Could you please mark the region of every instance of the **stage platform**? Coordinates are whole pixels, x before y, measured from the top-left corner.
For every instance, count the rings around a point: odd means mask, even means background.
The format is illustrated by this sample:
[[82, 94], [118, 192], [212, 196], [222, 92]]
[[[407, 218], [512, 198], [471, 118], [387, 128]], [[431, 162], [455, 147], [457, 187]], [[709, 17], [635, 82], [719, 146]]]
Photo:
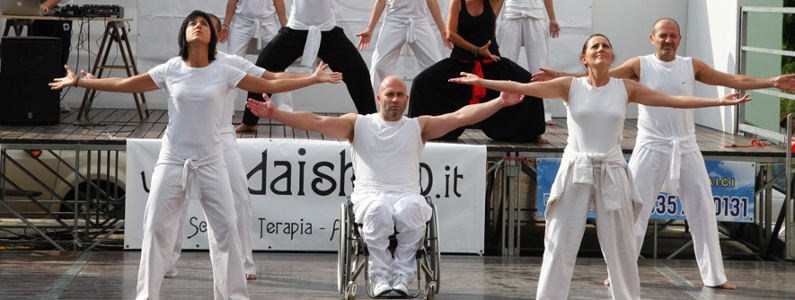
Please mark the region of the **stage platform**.
[[[20, 145], [54, 147], [70, 145], [83, 145], [94, 150], [120, 150], [128, 138], [161, 138], [168, 122], [167, 112], [163, 110], [151, 110], [150, 116], [141, 121], [134, 109], [93, 109], [87, 119], [77, 120], [77, 109], [68, 114], [61, 114], [61, 123], [53, 126], [0, 126], [0, 146], [16, 148]], [[749, 145], [750, 138], [726, 133], [702, 126], [696, 126], [698, 143], [704, 156], [709, 159], [721, 159], [766, 162], [783, 162], [785, 154], [784, 148], [776, 146], [760, 147], [739, 147], [727, 148], [723, 145]], [[477, 129], [467, 129], [456, 143], [483, 145], [487, 146], [489, 152], [519, 152], [531, 157], [560, 157], [566, 145], [567, 131], [565, 119], [556, 119], [558, 125], [548, 126], [544, 137], [549, 140], [549, 144], [494, 142]], [[313, 132], [307, 132], [293, 129], [273, 120], [261, 119], [256, 132], [238, 133], [238, 138], [284, 138], [326, 140], [338, 140]], [[637, 131], [636, 120], [626, 120], [622, 148], [625, 154], [630, 154], [635, 142]], [[234, 124], [239, 124], [242, 118], [242, 112], [237, 112], [233, 120]]]
[[[550, 143], [512, 143], [492, 141], [477, 129], [467, 129], [459, 140], [445, 142], [487, 146], [489, 167], [487, 174], [489, 199], [487, 205], [487, 236], [509, 236], [497, 241], [499, 245], [485, 251], [489, 254], [516, 255], [539, 255], [541, 246], [533, 243], [543, 235], [543, 230], [533, 230], [544, 222], [531, 216], [535, 208], [535, 179], [534, 158], [560, 157], [566, 145], [567, 131], [565, 119], [556, 119], [558, 125], [548, 127], [544, 136]], [[168, 121], [167, 111], [163, 110], [151, 110], [150, 116], [141, 121], [135, 109], [92, 109], [88, 117], [78, 120], [76, 111], [61, 115], [61, 123], [49, 126], [0, 126], [0, 147], [3, 151], [3, 169], [15, 164], [12, 155], [6, 155], [6, 149], [47, 150], [63, 162], [79, 157], [91, 166], [81, 168], [105, 174], [121, 169], [119, 153], [125, 150], [127, 139], [156, 139], [162, 137]], [[84, 201], [91, 205], [100, 199], [88, 214], [79, 216], [79, 222], [61, 218], [73, 214], [71, 209], [63, 209], [73, 201], [65, 197], [54, 197], [50, 200], [24, 199], [6, 200], [21, 202], [27, 201], [40, 206], [59, 205], [61, 209], [28, 214], [3, 213], [0, 206], [0, 218], [16, 218], [22, 222], [0, 222], [0, 229], [18, 231], [34, 229], [42, 240], [32, 248], [42, 250], [42, 244], [60, 250], [91, 250], [122, 229], [124, 222], [123, 204], [124, 196], [114, 198], [111, 191], [105, 194]], [[746, 161], [759, 163], [759, 167], [769, 167], [785, 161], [785, 148], [776, 145], [763, 147], [724, 147], [724, 145], [749, 145], [751, 138], [729, 134], [697, 125], [697, 139], [704, 158], [713, 160]], [[774, 243], [776, 234], [772, 233], [782, 221], [776, 219], [770, 207], [765, 205], [766, 197], [758, 196], [757, 224], [763, 229], [743, 230], [752, 234], [742, 238], [761, 257], [765, 257], [773, 249], [779, 249]], [[239, 133], [238, 138], [274, 138], [328, 140], [338, 140], [316, 133], [296, 130], [271, 120], [261, 119], [256, 132]], [[630, 155], [637, 135], [636, 120], [626, 120], [623, 135], [622, 149], [626, 157]], [[763, 187], [774, 180], [765, 169], [761, 168], [756, 176]], [[30, 235], [18, 235], [11, 245], [19, 245], [20, 240], [27, 240]], [[242, 112], [237, 112], [232, 122], [238, 124], [242, 118]], [[14, 186], [6, 178], [5, 190], [13, 190]], [[63, 179], [59, 185], [78, 186]], [[30, 171], [30, 178], [40, 177], [35, 171]], [[38, 220], [50, 220], [49, 224], [39, 224]], [[79, 201], [81, 194], [70, 191]], [[521, 192], [522, 188], [530, 188], [530, 193]], [[108, 170], [107, 164], [118, 164]], [[87, 155], [94, 160], [83, 159]]]
[[[138, 251], [87, 252], [27, 251], [3, 252], [0, 261], [0, 299], [134, 299], [137, 275], [140, 256]], [[731, 291], [703, 287], [695, 260], [658, 261], [639, 260], [642, 299], [794, 299], [795, 287], [791, 282], [795, 274], [795, 265], [791, 263], [748, 261], [725, 261], [725, 269], [729, 280], [737, 286], [737, 290]], [[491, 257], [442, 255], [440, 292], [434, 299], [474, 300], [479, 299], [534, 299], [536, 291], [541, 262], [541, 257]], [[342, 299], [336, 290], [336, 253], [255, 253], [254, 258], [258, 272], [258, 280], [247, 281], [251, 299]], [[212, 299], [212, 274], [208, 252], [184, 252], [177, 264], [179, 275], [175, 278], [164, 279], [161, 294], [162, 299]], [[569, 294], [569, 299], [610, 299], [610, 290], [601, 283], [606, 277], [606, 265], [600, 258], [580, 258], [577, 262]], [[370, 299], [364, 294], [363, 279], [361, 275], [357, 283], [361, 286], [356, 299]]]

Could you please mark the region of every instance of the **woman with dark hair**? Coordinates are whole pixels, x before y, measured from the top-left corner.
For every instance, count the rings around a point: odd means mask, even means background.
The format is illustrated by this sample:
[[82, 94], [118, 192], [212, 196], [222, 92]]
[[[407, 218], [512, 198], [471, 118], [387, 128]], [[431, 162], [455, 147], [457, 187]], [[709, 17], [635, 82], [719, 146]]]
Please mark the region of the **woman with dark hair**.
[[[504, 0], [451, 0], [447, 17], [447, 39], [455, 45], [449, 57], [442, 60], [423, 71], [415, 77], [410, 94], [413, 98], [409, 103], [408, 115], [413, 118], [422, 115], [440, 115], [455, 111], [464, 106], [499, 97], [499, 92], [478, 87], [467, 87], [450, 83], [446, 79], [456, 76], [461, 72], [472, 72], [483, 78], [529, 82], [532, 76], [529, 72], [510, 60], [499, 57], [498, 47], [495, 38], [495, 21]], [[526, 142], [545, 141], [540, 136], [545, 130], [543, 111], [543, 102], [528, 99], [510, 109], [502, 110], [476, 125], [490, 138], [501, 141]], [[464, 127], [452, 131], [440, 138], [444, 140], [456, 139], [463, 133]]]
[[711, 99], [688, 96], [673, 96], [650, 89], [632, 80], [611, 78], [607, 73], [614, 59], [611, 42], [603, 35], [595, 33], [586, 41], [580, 58], [587, 68], [587, 76], [582, 78], [562, 77], [544, 82], [522, 83], [481, 79], [472, 74], [462, 73], [463, 77], [450, 79], [451, 82], [468, 84], [511, 93], [532, 95], [549, 99], [560, 98], [566, 103], [569, 135], [560, 166], [552, 188], [546, 211], [545, 247], [536, 299], [566, 299], [589, 208], [593, 206], [596, 212], [597, 235], [606, 261], [612, 284], [613, 299], [640, 299], [640, 290], [634, 233], [634, 224], [642, 204], [620, 146], [626, 109], [629, 102], [652, 106], [665, 106], [679, 108], [694, 108], [725, 105], [733, 105], [751, 100], [747, 95], [739, 99], [734, 99], [739, 93], [731, 94], [719, 99]]
[[54, 89], [72, 86], [107, 91], [137, 93], [163, 88], [169, 94], [168, 109], [169, 122], [162, 140], [162, 148], [152, 176], [152, 184], [144, 215], [144, 233], [137, 289], [139, 299], [157, 299], [162, 281], [177, 237], [178, 222], [185, 200], [199, 198], [208, 224], [208, 234], [214, 281], [215, 299], [248, 299], [244, 275], [241, 245], [237, 232], [232, 192], [223, 156], [223, 145], [220, 131], [226, 96], [235, 87], [258, 93], [284, 92], [319, 82], [318, 73], [306, 78], [267, 80], [249, 75], [233, 67], [215, 61], [216, 32], [209, 16], [202, 11], [194, 11], [185, 18], [179, 32], [179, 57], [151, 69], [148, 73], [126, 78], [106, 78], [100, 79], [80, 78], [65, 65], [68, 75], [49, 84]]

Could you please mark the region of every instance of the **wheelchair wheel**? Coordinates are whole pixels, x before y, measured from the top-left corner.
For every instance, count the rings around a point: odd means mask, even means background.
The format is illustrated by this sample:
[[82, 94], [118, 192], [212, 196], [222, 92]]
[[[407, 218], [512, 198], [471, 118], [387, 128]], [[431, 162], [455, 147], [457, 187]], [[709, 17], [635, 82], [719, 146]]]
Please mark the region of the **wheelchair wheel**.
[[[350, 246], [349, 237], [350, 231], [347, 208], [348, 209], [346, 204], [342, 202], [340, 210], [340, 231], [339, 240], [340, 246], [338, 254], [338, 272], [337, 276], [338, 280], [338, 293], [344, 293], [349, 279], [348, 277], [350, 268]], [[346, 298], [348, 298], [346, 294]]]
[[440, 285], [440, 260], [441, 258], [439, 242], [438, 223], [438, 219], [435, 205], [431, 203], [432, 211], [432, 216], [428, 226], [428, 231], [427, 235], [428, 241], [428, 266], [431, 270], [433, 274], [433, 278], [429, 278], [426, 276], [427, 284], [430, 284], [433, 293], [438, 293]]

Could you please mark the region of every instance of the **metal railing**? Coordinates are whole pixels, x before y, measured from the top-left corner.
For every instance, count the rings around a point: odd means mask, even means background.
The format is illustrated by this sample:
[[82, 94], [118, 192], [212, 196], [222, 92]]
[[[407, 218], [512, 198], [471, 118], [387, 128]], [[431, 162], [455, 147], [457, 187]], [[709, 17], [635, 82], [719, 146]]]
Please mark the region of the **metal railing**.
[[[771, 7], [740, 7], [739, 33], [737, 74], [746, 74], [748, 53], [759, 53], [784, 56], [795, 57], [795, 51], [748, 46], [748, 35], [749, 13], [760, 13], [780, 15], [785, 14], [795, 14], [795, 8]], [[795, 259], [795, 217], [795, 206], [791, 189], [792, 183], [792, 156], [788, 146], [785, 159], [787, 187], [785, 200], [782, 209], [785, 209], [786, 220], [785, 250], [785, 258], [791, 260]], [[789, 145], [792, 138], [792, 114], [787, 116], [787, 125], [785, 134], [756, 126], [748, 121], [745, 114], [745, 103], [738, 105], [735, 132], [761, 136], [781, 142], [785, 145]], [[757, 220], [768, 220], [767, 224], [758, 224], [766, 227], [764, 236], [765, 240], [777, 238], [775, 233], [771, 229], [769, 210], [757, 213], [768, 213]], [[795, 100], [795, 95], [781, 92], [777, 90], [754, 90], [758, 93], [791, 100]], [[769, 195], [772, 187], [767, 185], [765, 194]], [[775, 228], [780, 229], [782, 224], [776, 224]]]

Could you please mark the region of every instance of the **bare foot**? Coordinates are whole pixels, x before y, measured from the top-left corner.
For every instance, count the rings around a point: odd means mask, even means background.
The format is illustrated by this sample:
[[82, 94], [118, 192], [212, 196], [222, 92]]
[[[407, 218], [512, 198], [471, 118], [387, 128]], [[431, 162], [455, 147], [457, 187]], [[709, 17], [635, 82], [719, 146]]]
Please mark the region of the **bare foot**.
[[718, 286], [711, 286], [711, 288], [721, 289], [732, 290], [736, 290], [736, 286], [732, 284], [727, 281], [723, 284]]
[[246, 280], [256, 280], [257, 278], [258, 277], [254, 274], [245, 274]]
[[254, 132], [257, 130], [257, 126], [255, 125], [249, 125], [241, 123], [242, 124], [238, 125], [235, 129], [235, 132]]
[[558, 124], [553, 120], [548, 120], [547, 122], [546, 120], [546, 125], [554, 126]]
[[545, 144], [549, 144], [549, 141], [542, 136], [543, 135], [538, 135], [537, 140], [538, 143]]
[[609, 277], [608, 279], [605, 279], [603, 283], [605, 287], [606, 286], [610, 286], [611, 284]]

